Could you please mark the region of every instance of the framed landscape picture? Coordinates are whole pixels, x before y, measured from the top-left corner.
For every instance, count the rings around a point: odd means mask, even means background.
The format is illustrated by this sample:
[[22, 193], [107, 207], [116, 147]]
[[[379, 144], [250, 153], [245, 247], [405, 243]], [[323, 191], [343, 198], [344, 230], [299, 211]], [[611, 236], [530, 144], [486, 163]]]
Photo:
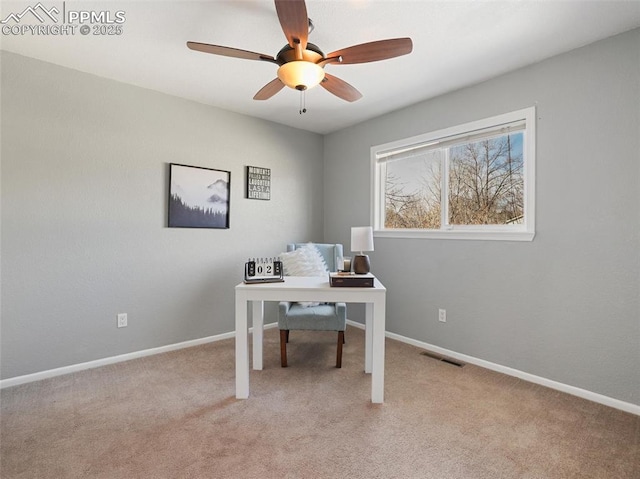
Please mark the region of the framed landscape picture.
[[168, 227], [199, 228], [229, 228], [230, 194], [230, 172], [222, 170], [176, 164], [171, 163], [170, 168], [170, 183], [169, 192]]

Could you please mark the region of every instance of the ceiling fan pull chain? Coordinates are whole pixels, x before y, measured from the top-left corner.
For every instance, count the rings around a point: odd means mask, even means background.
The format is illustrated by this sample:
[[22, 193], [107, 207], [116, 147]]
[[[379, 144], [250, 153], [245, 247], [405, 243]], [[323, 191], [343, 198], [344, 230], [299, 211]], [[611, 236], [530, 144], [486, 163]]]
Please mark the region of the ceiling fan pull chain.
[[306, 105], [306, 90], [301, 90], [300, 93], [300, 105], [299, 114], [302, 114], [307, 112]]

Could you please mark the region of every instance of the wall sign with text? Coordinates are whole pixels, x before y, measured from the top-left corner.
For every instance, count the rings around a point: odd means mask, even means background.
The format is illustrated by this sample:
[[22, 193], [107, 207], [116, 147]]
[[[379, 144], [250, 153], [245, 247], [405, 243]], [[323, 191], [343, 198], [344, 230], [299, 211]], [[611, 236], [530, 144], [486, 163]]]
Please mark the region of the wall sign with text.
[[271, 174], [270, 169], [252, 166], [247, 166], [246, 183], [246, 190], [247, 198], [251, 199], [270, 200], [271, 184]]

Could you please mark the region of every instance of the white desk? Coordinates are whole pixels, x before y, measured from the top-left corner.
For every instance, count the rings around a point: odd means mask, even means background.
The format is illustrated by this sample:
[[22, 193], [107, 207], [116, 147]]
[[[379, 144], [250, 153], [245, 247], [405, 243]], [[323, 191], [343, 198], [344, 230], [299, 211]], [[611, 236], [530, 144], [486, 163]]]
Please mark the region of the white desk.
[[285, 277], [285, 282], [275, 283], [251, 284], [240, 283], [235, 288], [236, 358], [236, 398], [241, 399], [249, 398], [249, 369], [248, 324], [247, 312], [249, 301], [252, 305], [253, 341], [253, 370], [263, 370], [263, 359], [264, 301], [301, 301], [366, 303], [365, 344], [365, 372], [372, 374], [372, 383], [371, 401], [375, 403], [382, 403], [384, 396], [385, 321], [386, 289], [376, 278], [373, 287], [362, 288], [340, 287], [329, 287], [328, 277]]

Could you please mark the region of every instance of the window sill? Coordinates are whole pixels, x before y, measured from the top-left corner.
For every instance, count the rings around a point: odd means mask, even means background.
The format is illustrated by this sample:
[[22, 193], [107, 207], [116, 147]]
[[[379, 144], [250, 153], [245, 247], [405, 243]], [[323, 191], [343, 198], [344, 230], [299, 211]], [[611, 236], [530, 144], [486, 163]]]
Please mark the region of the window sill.
[[526, 231], [489, 231], [467, 230], [425, 230], [403, 229], [386, 229], [384, 230], [374, 230], [374, 237], [381, 238], [431, 239], [452, 240], [480, 240], [503, 241], [533, 241], [536, 232]]

